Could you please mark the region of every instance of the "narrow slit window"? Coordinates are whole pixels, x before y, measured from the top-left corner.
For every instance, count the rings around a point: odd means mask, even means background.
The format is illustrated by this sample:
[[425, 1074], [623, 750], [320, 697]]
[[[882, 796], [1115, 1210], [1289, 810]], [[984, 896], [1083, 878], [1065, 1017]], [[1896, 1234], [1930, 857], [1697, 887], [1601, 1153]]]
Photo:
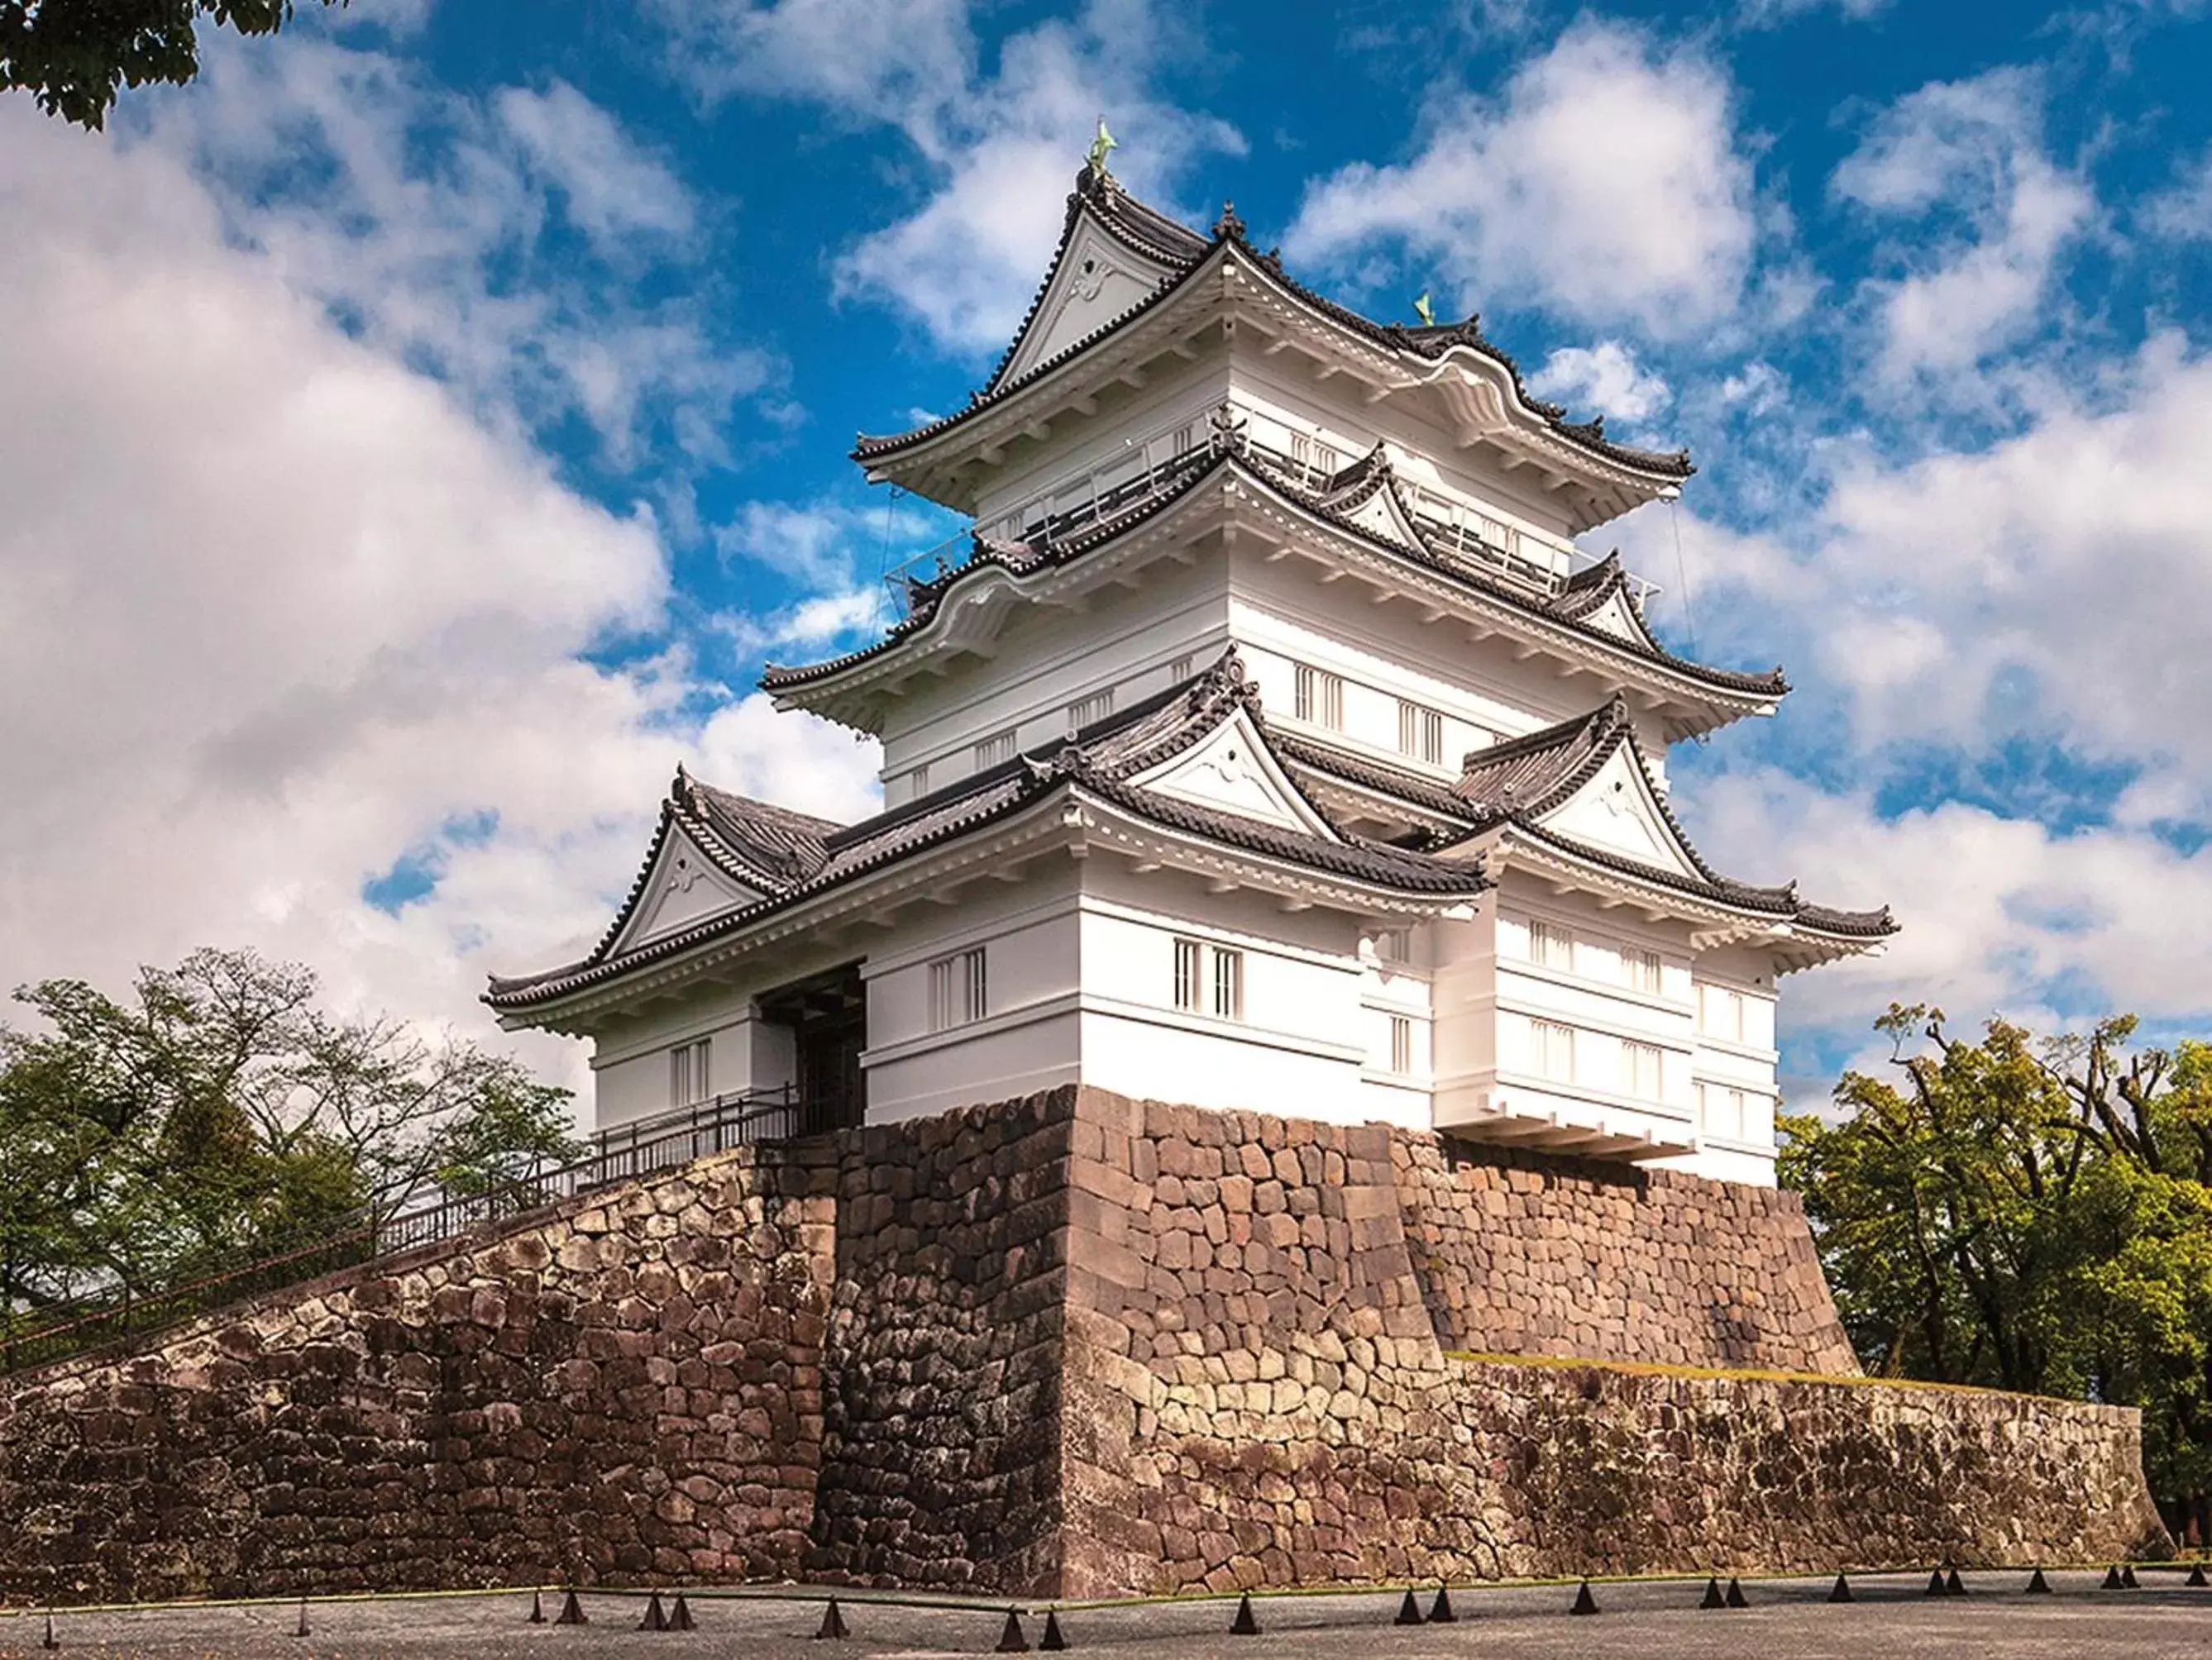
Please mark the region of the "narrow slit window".
[[1413, 1022], [1408, 1016], [1393, 1014], [1389, 1018], [1389, 1071], [1397, 1075], [1409, 1075], [1413, 1069]]
[[1200, 942], [1178, 937], [1174, 942], [1173, 986], [1175, 1008], [1189, 1012], [1202, 1012], [1204, 1007], [1203, 948]]
[[1657, 1101], [1662, 1098], [1662, 1051], [1655, 1045], [1640, 1042], [1624, 1042], [1624, 1070], [1623, 1082], [1626, 1093], [1636, 1100], [1645, 1101]]
[[710, 1055], [712, 1039], [701, 1039], [676, 1046], [671, 1051], [671, 1105], [676, 1106], [692, 1106], [711, 1098]]
[[1237, 1021], [1243, 1019], [1244, 1002], [1243, 974], [1244, 962], [1243, 951], [1217, 948], [1212, 953], [1212, 1013], [1218, 1018]]
[[1574, 966], [1574, 942], [1571, 932], [1557, 924], [1541, 921], [1532, 921], [1529, 926], [1529, 958], [1537, 964], [1566, 972], [1572, 972]]
[[1431, 765], [1442, 764], [1443, 754], [1443, 725], [1441, 712], [1415, 703], [1401, 700], [1399, 706], [1399, 748], [1401, 754]]
[[1641, 992], [1656, 995], [1662, 991], [1662, 964], [1660, 955], [1656, 951], [1632, 948], [1624, 951], [1623, 960], [1630, 988]]
[[1572, 1028], [1557, 1022], [1539, 1020], [1531, 1021], [1533, 1045], [1537, 1070], [1542, 1076], [1561, 1081], [1572, 1081], [1575, 1075], [1575, 1034]]
[[987, 1011], [988, 991], [985, 948], [978, 947], [929, 963], [931, 1030], [942, 1031], [981, 1020]]
[[1113, 688], [1109, 688], [1091, 694], [1070, 705], [1068, 710], [1068, 730], [1071, 735], [1112, 714], [1115, 706]]
[[1012, 760], [1016, 750], [1016, 730], [1010, 728], [991, 735], [977, 742], [975, 748], [975, 766], [979, 771]]

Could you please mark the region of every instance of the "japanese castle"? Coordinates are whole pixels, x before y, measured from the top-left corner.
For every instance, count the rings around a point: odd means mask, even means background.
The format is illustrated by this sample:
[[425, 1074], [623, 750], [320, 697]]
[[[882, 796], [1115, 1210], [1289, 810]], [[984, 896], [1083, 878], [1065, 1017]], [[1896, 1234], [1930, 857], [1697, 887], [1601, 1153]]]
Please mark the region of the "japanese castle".
[[1128, 196], [1099, 159], [1079, 172], [1051, 268], [994, 374], [957, 415], [854, 450], [866, 472], [974, 518], [958, 558], [905, 586], [902, 615], [866, 650], [764, 675], [773, 697], [880, 740], [884, 810], [842, 825], [676, 774], [641, 873], [598, 948], [574, 965], [490, 984], [501, 1023], [590, 1037], [601, 1131], [737, 1099], [795, 1100], [808, 1130], [891, 1120], [1082, 1082], [1137, 1097], [1346, 1122], [1371, 1120], [1763, 1184], [1773, 1181], [1777, 982], [1788, 972], [1876, 948], [1895, 929], [1888, 912], [1836, 910], [1716, 873], [1668, 808], [1668, 747], [1778, 707], [1785, 680], [1686, 661], [1646, 627], [1643, 585], [1613, 557], [1588, 563], [1573, 539], [1645, 502], [1673, 499], [1692, 470], [1686, 455], [1626, 447], [1528, 393], [1513, 360], [1466, 323], [1380, 325], [1300, 286], [1227, 209], [1203, 236]]

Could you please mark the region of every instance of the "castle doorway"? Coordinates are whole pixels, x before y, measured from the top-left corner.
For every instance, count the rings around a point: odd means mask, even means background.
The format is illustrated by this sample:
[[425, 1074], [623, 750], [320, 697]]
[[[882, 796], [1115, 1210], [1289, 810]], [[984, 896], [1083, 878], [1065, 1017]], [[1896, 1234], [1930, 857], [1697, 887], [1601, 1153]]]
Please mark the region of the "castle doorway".
[[856, 960], [761, 994], [757, 1002], [761, 1018], [793, 1032], [798, 1134], [811, 1135], [861, 1125], [866, 1113], [866, 1078], [860, 1058], [866, 1045], [866, 998], [859, 964]]

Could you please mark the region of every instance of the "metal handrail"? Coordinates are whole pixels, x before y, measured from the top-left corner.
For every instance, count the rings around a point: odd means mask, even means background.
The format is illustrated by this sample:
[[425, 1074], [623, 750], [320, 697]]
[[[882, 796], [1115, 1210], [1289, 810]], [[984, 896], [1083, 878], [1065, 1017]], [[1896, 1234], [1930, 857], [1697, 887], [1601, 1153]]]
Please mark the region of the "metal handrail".
[[677, 1112], [599, 1134], [590, 1157], [488, 1188], [385, 1215], [372, 1206], [353, 1213], [309, 1245], [293, 1247], [222, 1272], [147, 1291], [126, 1285], [115, 1293], [52, 1309], [36, 1325], [10, 1332], [0, 1316], [0, 1374], [142, 1341], [250, 1296], [456, 1236], [485, 1222], [511, 1219], [587, 1192], [735, 1148], [779, 1142], [839, 1126], [832, 1103], [809, 1101], [787, 1087], [724, 1095]]

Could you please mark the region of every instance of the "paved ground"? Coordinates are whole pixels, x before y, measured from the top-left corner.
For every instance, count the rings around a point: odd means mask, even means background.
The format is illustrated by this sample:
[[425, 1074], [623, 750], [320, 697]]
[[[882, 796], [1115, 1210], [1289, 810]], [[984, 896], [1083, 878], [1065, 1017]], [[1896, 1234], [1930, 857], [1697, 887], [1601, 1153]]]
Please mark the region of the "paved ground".
[[[1276, 1596], [1256, 1600], [1259, 1636], [1229, 1635], [1232, 1603], [1194, 1601], [1070, 1609], [1060, 1621], [1070, 1651], [1142, 1660], [1294, 1654], [1327, 1660], [1413, 1660], [1571, 1656], [1595, 1660], [1842, 1660], [1875, 1657], [2194, 1657], [2212, 1660], [2212, 1590], [2186, 1590], [2179, 1574], [2146, 1572], [2138, 1592], [2102, 1592], [2096, 1574], [2053, 1574], [2053, 1596], [2023, 1596], [2021, 1574], [1969, 1575], [1967, 1597], [1928, 1600], [1921, 1578], [1860, 1579], [1851, 1605], [1828, 1604], [1829, 1581], [1748, 1582], [1749, 1609], [1705, 1612], [1695, 1606], [1703, 1586], [1676, 1582], [1597, 1586], [1598, 1617], [1569, 1617], [1572, 1591], [1552, 1586], [1455, 1592], [1455, 1624], [1395, 1627], [1396, 1596]], [[309, 1606], [310, 1636], [295, 1636], [300, 1605], [161, 1609], [56, 1615], [55, 1635], [63, 1652], [91, 1656], [295, 1657], [310, 1660], [401, 1656], [579, 1660], [651, 1655], [822, 1660], [831, 1655], [921, 1657], [993, 1652], [1003, 1631], [1006, 1604], [904, 1606], [856, 1596], [840, 1599], [850, 1635], [841, 1644], [811, 1640], [823, 1609], [819, 1593], [710, 1593], [690, 1599], [698, 1629], [690, 1635], [639, 1632], [643, 1600], [605, 1593], [584, 1599], [592, 1622], [583, 1628], [528, 1625], [529, 1594], [317, 1603]], [[39, 1656], [46, 1629], [43, 1615], [0, 1612], [0, 1657]], [[1032, 1645], [1041, 1637], [1042, 1615], [1031, 1611], [1024, 1626]]]

